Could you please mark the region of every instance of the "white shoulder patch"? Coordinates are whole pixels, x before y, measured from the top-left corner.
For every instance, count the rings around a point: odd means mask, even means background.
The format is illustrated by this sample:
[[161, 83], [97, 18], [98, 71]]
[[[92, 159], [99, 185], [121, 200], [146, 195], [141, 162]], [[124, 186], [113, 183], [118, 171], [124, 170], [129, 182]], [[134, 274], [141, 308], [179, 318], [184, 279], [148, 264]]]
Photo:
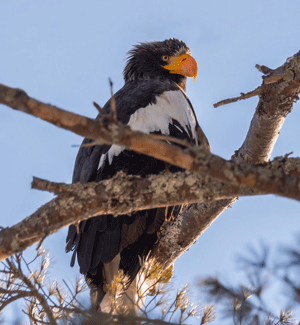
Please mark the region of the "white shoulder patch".
[[[169, 135], [169, 126], [172, 122], [173, 119], [179, 122], [179, 123], [188, 134], [188, 125], [192, 133], [193, 138], [197, 144], [196, 127], [196, 119], [188, 101], [180, 90], [170, 91], [165, 92], [156, 98], [156, 104], [150, 104], [143, 108], [138, 109], [135, 113], [131, 115], [128, 125], [135, 131], [140, 131], [145, 133], [149, 133], [159, 131], [163, 134]], [[100, 170], [108, 155], [108, 161], [111, 165], [114, 156], [118, 156], [125, 148], [117, 145], [112, 145], [108, 152], [101, 157], [98, 168]]]
[[193, 138], [196, 139], [195, 129], [196, 125], [196, 120], [189, 103], [180, 90], [176, 91], [168, 91], [158, 96], [156, 104], [151, 104], [138, 110], [131, 116], [128, 124], [133, 130], [148, 133], [156, 131], [160, 131], [164, 134], [169, 134], [169, 125], [172, 124], [172, 119], [177, 120], [188, 133], [187, 125], [188, 127], [189, 125], [193, 133]]

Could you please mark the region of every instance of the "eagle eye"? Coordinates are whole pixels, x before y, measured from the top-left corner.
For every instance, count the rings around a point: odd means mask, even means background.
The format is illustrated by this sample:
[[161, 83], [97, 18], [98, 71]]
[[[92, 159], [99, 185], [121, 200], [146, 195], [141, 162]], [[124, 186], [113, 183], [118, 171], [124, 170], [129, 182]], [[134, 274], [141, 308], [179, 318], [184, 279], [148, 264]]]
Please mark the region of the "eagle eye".
[[162, 55], [161, 58], [163, 61], [168, 62], [170, 58], [170, 57], [166, 55]]

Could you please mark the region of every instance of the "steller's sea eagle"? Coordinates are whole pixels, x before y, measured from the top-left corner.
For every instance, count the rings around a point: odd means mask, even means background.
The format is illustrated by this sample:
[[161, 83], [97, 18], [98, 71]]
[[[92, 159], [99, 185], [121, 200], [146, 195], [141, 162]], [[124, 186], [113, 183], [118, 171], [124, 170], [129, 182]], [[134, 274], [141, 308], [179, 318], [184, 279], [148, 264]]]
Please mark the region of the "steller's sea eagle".
[[[180, 139], [184, 139], [193, 144], [209, 147], [207, 140], [198, 123], [193, 107], [186, 94], [186, 77], [196, 78], [197, 72], [197, 63], [190, 53], [189, 47], [183, 42], [173, 38], [160, 42], [139, 43], [130, 51], [124, 73], [125, 84], [115, 95], [116, 110], [118, 120], [136, 130], [146, 133], [151, 133], [167, 135]], [[157, 238], [157, 233], [165, 219], [176, 218], [181, 210], [181, 206], [168, 206], [164, 208], [158, 208], [139, 211], [130, 215], [101, 215], [93, 217], [80, 223], [78, 233], [75, 225], [70, 226], [66, 241], [66, 252], [74, 250], [70, 266], [74, 265], [76, 254], [80, 270], [90, 287], [93, 307], [97, 309], [105, 296], [105, 284], [110, 282], [119, 269], [123, 270], [124, 274], [128, 276], [130, 282], [134, 281], [140, 269], [140, 259], [146, 256], [155, 245]], [[76, 159], [73, 177], [73, 183], [81, 183], [104, 180], [112, 177], [119, 171], [123, 171], [128, 174], [144, 176], [150, 174], [158, 174], [166, 169], [175, 172], [182, 169], [157, 159], [125, 149], [117, 145], [94, 145], [80, 148]], [[103, 108], [103, 113], [110, 113], [110, 99]], [[83, 144], [92, 143], [92, 139], [84, 139]]]

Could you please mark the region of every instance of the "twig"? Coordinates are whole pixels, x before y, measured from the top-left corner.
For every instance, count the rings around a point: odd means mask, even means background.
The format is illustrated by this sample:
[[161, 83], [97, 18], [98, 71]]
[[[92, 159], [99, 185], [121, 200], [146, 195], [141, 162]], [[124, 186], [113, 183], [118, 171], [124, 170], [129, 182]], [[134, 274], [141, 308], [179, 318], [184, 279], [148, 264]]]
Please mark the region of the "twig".
[[274, 70], [267, 67], [268, 66], [260, 65], [256, 64], [255, 67], [256, 68], [261, 72], [266, 75], [269, 74], [271, 74]]
[[[19, 299], [21, 299], [27, 297], [31, 297], [33, 294], [30, 292], [22, 291], [22, 292], [5, 300], [6, 301], [1, 300], [0, 311], [2, 311], [6, 306]], [[11, 292], [10, 290], [10, 294], [12, 294], [15, 292]]]
[[18, 278], [24, 282], [30, 291], [30, 295], [36, 297], [42, 306], [51, 324], [57, 324], [57, 323], [51, 310], [45, 298], [35, 287], [31, 282], [22, 272], [19, 264], [18, 268], [15, 266], [13, 262], [8, 259], [6, 259], [6, 261], [13, 273], [17, 275]]
[[260, 95], [261, 91], [261, 87], [259, 86], [254, 90], [247, 93], [241, 93], [241, 96], [233, 98], [226, 99], [218, 102], [213, 105], [215, 108], [221, 106], [231, 103], [236, 102], [243, 99], [247, 99], [255, 96]]
[[102, 108], [101, 107], [98, 103], [94, 102], [93, 103], [94, 107], [97, 109], [100, 114], [103, 114]]
[[66, 307], [67, 307], [73, 303], [73, 301], [77, 301], [75, 302], [79, 304], [77, 305], [79, 305], [83, 308], [82, 304], [77, 300], [76, 295], [77, 294], [73, 294], [73, 293], [66, 281], [63, 278], [62, 280], [63, 282], [67, 288], [69, 292], [72, 297], [72, 299], [67, 303]]
[[[27, 268], [28, 272], [30, 272], [30, 274], [34, 274], [33, 273], [30, 268], [29, 265], [30, 264], [34, 262], [39, 256], [38, 252], [36, 256], [31, 262], [27, 263], [24, 257], [23, 258], [23, 254], [21, 257], [23, 261]], [[38, 285], [44, 296], [47, 297], [47, 301], [48, 300], [54, 305], [55, 305], [54, 301], [48, 296], [47, 295], [43, 287], [38, 283]], [[19, 265], [21, 265], [20, 263]]]
[[115, 99], [113, 91], [113, 83], [111, 79], [109, 78], [110, 89], [111, 91], [110, 108], [109, 116], [112, 122], [113, 121], [117, 121], [117, 119], [116, 104]]

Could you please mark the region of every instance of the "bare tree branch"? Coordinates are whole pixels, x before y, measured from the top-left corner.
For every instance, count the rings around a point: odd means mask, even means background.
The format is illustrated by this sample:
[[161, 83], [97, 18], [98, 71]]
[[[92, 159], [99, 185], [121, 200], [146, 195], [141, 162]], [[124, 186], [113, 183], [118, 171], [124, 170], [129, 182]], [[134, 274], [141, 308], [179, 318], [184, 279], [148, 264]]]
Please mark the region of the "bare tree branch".
[[99, 183], [75, 184], [70, 185], [54, 183], [34, 178], [32, 187], [53, 192], [59, 196], [43, 206], [30, 216], [12, 227], [0, 230], [0, 260], [23, 250], [47, 236], [70, 224], [86, 219], [96, 214], [121, 214], [130, 213], [137, 210], [157, 207], [169, 204], [179, 204], [183, 202], [191, 203], [193, 202], [213, 200], [217, 196], [224, 197], [240, 195], [250, 195], [254, 192], [244, 187], [233, 186], [208, 179], [186, 172], [180, 172], [175, 174], [167, 173], [160, 175], [152, 175], [145, 178], [130, 176], [120, 173], [110, 180], [103, 181]]
[[[123, 124], [110, 115], [102, 115], [102, 118], [95, 120], [63, 110], [51, 105], [46, 104], [29, 97], [23, 90], [10, 88], [4, 85], [0, 84], [0, 103], [10, 107], [40, 118], [48, 122], [57, 126], [73, 132], [79, 135], [95, 140], [95, 144], [117, 144], [126, 148], [161, 159], [189, 170], [192, 168], [193, 158], [189, 153], [186, 153], [180, 148], [163, 141], [157, 141], [155, 135], [150, 136], [147, 134], [137, 131], [132, 131], [129, 126]], [[157, 138], [161, 138], [159, 135]]]
[[[291, 111], [293, 103], [298, 97], [300, 90], [300, 51], [275, 70], [272, 70], [263, 66], [261, 70], [263, 73], [271, 75], [286, 75], [285, 79], [264, 86], [264, 90], [260, 95], [260, 100], [254, 115], [246, 138], [241, 148], [236, 151], [232, 159], [237, 162], [247, 162], [253, 164], [267, 163], [270, 158], [274, 146], [286, 116]], [[187, 209], [173, 222], [164, 225], [162, 236], [158, 242], [152, 254], [156, 259], [167, 266], [174, 262], [183, 253], [192, 246], [199, 237], [218, 217], [225, 210], [235, 202], [235, 199], [213, 201], [207, 204], [196, 204]]]
[[245, 93], [240, 93], [242, 94], [238, 97], [226, 99], [218, 102], [213, 105], [215, 108], [231, 103], [236, 102], [243, 99], [247, 99], [255, 96], [260, 95], [261, 91], [261, 87], [257, 87], [255, 90]]
[[[34, 214], [12, 227], [0, 230], [0, 259], [21, 251], [33, 244], [41, 241], [44, 237], [57, 231], [61, 228], [99, 214], [112, 214], [117, 215], [130, 213], [138, 210], [164, 206], [168, 203], [172, 205], [202, 202], [199, 206], [192, 205], [189, 209], [188, 214], [195, 213], [196, 210], [203, 211], [204, 203], [214, 201], [213, 205], [215, 211], [220, 202], [228, 202], [224, 198], [234, 198], [238, 196], [261, 195], [267, 192], [243, 186], [233, 185], [202, 177], [198, 174], [186, 172], [171, 173], [167, 172], [159, 175], [151, 175], [144, 178], [119, 173], [112, 179], [99, 182], [67, 185], [63, 183], [56, 183], [36, 178], [33, 179], [32, 187], [37, 189], [46, 190], [58, 195], [58, 197], [40, 208]], [[270, 172], [269, 178], [281, 184], [274, 175], [275, 170], [277, 176], [290, 186], [295, 187], [292, 180], [296, 180], [295, 175], [300, 175], [300, 160], [293, 158], [278, 159], [263, 168], [253, 166], [254, 170], [261, 170], [261, 177], [267, 178], [266, 171]], [[188, 221], [180, 242], [188, 241], [197, 228]], [[209, 213], [194, 221], [206, 227], [210, 225]], [[175, 221], [175, 227], [186, 221], [180, 217]], [[287, 179], [288, 174], [293, 175]]]
[[[245, 161], [252, 164], [263, 163], [268, 161], [274, 146], [276, 142], [286, 117], [291, 111], [293, 107], [293, 103], [299, 98], [300, 86], [300, 51], [289, 59], [281, 66], [274, 71], [268, 68], [263, 70], [269, 74], [264, 77], [260, 98], [246, 138], [241, 148], [235, 152], [234, 158], [240, 161]], [[280, 77], [276, 82], [270, 82], [270, 78], [275, 78]]]
[[[155, 140], [155, 135], [151, 135], [140, 132], [133, 131], [128, 127], [117, 121], [115, 117], [108, 115], [99, 120], [94, 120], [62, 110], [50, 105], [41, 103], [27, 96], [25, 92], [0, 85], [0, 102], [1, 100], [11, 107], [24, 110], [28, 113], [42, 118], [49, 122], [75, 132], [84, 136], [95, 139], [95, 143], [117, 144], [132, 150], [152, 156], [183, 168], [189, 170], [200, 173], [204, 176], [209, 176], [238, 186], [243, 185], [269, 193], [286, 196], [292, 198], [299, 199], [300, 190], [297, 185], [297, 180], [293, 183], [287, 183], [275, 174], [261, 177], [261, 170], [253, 170], [253, 167], [241, 163], [238, 165], [210, 153], [202, 147], [195, 146], [187, 149], [181, 149], [180, 147], [161, 141]], [[1, 88], [5, 94], [1, 97]]]

